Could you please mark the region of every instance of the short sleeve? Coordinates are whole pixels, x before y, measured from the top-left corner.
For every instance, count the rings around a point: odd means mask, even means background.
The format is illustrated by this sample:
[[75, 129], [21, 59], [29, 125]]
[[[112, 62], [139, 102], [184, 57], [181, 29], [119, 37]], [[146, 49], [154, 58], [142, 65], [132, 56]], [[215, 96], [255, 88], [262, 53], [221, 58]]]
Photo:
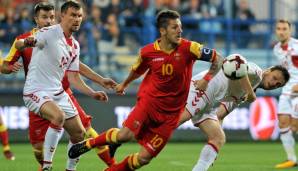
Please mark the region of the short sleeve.
[[9, 51], [9, 52], [5, 58], [4, 61], [11, 63], [13, 63], [19, 59], [21, 55], [20, 51], [15, 48], [15, 44], [17, 40], [17, 38], [12, 45]]
[[143, 56], [142, 56], [140, 52], [135, 63], [132, 65], [131, 70], [137, 73], [137, 74], [141, 74], [140, 75], [145, 73], [147, 70], [149, 68], [147, 63]]

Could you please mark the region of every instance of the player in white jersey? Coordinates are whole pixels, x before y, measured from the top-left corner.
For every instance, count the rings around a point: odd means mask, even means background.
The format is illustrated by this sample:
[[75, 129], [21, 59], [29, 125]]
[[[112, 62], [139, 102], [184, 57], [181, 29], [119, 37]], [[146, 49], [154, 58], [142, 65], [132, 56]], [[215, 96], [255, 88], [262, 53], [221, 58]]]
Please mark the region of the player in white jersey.
[[258, 88], [269, 90], [278, 88], [284, 85], [289, 80], [289, 74], [287, 70], [281, 66], [275, 66], [262, 71], [255, 63], [248, 63], [248, 77], [238, 80], [229, 80], [224, 74], [222, 70], [209, 82], [207, 90], [205, 91], [196, 90], [196, 80], [201, 80], [206, 72], [201, 72], [193, 77], [192, 80], [185, 110], [182, 114], [180, 120], [180, 125], [191, 118], [193, 124], [201, 130], [208, 137], [208, 143], [203, 148], [197, 162], [192, 171], [203, 171], [207, 170], [216, 158], [219, 150], [225, 143], [225, 134], [220, 123], [224, 117], [240, 104], [244, 102], [253, 102], [247, 99], [247, 92], [244, 87], [246, 83], [242, 81], [248, 78], [251, 86], [255, 91]]
[[[68, 1], [61, 6], [61, 23], [53, 26], [41, 29], [39, 31], [33, 38], [28, 38], [16, 45], [20, 47], [26, 47], [30, 46], [34, 47], [27, 77], [24, 88], [24, 101], [29, 110], [40, 114], [43, 118], [48, 119], [51, 123], [46, 133], [44, 145], [45, 153], [43, 166], [43, 170], [51, 170], [52, 160], [54, 152], [58, 143], [59, 132], [63, 126], [70, 135], [70, 139], [72, 143], [76, 143], [84, 139], [84, 129], [80, 120], [77, 114], [77, 110], [72, 103], [69, 97], [64, 91], [61, 82], [66, 70], [69, 81], [75, 88], [88, 95], [98, 100], [106, 101], [107, 97], [105, 93], [101, 91], [97, 92], [88, 87], [81, 79], [78, 72], [79, 70], [79, 54], [80, 50], [79, 43], [72, 37], [72, 33], [79, 30], [83, 13], [81, 5], [73, 1]], [[53, 153], [46, 153], [47, 150]]]
[[287, 156], [287, 160], [286, 161], [276, 165], [275, 168], [279, 168], [281, 169], [285, 168], [289, 168], [297, 166], [297, 159], [295, 151], [295, 141], [293, 133], [297, 132], [298, 128], [298, 66], [298, 40], [291, 37], [291, 24], [286, 19], [277, 21], [275, 29], [276, 35], [279, 41], [274, 47], [274, 54], [278, 59], [283, 66], [287, 68], [291, 76], [289, 82], [283, 87], [282, 92], [279, 99], [278, 110], [278, 116], [280, 132], [280, 138]]

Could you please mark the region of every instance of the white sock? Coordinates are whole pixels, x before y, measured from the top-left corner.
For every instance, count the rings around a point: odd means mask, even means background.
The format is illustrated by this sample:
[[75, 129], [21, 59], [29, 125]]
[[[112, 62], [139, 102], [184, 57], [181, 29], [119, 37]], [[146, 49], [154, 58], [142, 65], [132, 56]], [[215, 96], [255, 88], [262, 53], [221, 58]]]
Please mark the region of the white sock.
[[[79, 162], [79, 158], [81, 157], [74, 158], [76, 159], [71, 159], [68, 157], [67, 161], [66, 170], [69, 171], [75, 171], [78, 163]], [[72, 147], [73, 143], [72, 144], [69, 140], [68, 148], [67, 153], [71, 147]]]
[[[280, 134], [280, 138], [284, 148], [287, 155], [289, 161], [290, 160], [296, 162], [297, 160], [297, 158], [295, 152], [295, 140], [293, 136], [292, 131], [291, 132], [290, 128], [283, 128], [282, 127], [281, 132], [285, 132]], [[287, 131], [288, 130], [290, 131]]]
[[52, 161], [56, 148], [61, 137], [63, 133], [62, 128], [58, 129], [50, 126], [49, 127], [46, 133], [44, 143], [44, 159], [43, 168], [52, 166]]
[[204, 146], [200, 154], [200, 156], [197, 163], [193, 168], [192, 171], [206, 171], [215, 160], [217, 156], [217, 152], [215, 150], [211, 145], [208, 144]]

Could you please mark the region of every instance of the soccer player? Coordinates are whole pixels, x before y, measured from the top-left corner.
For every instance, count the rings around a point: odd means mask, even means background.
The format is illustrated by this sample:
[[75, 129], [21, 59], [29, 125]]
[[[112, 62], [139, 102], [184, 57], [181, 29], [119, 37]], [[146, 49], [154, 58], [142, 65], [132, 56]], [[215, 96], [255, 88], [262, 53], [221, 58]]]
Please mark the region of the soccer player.
[[274, 47], [274, 53], [282, 65], [287, 68], [291, 76], [289, 82], [283, 87], [281, 95], [279, 99], [278, 110], [278, 117], [280, 132], [280, 138], [287, 156], [287, 160], [286, 161], [276, 165], [275, 168], [283, 169], [284, 168], [289, 168], [297, 166], [297, 157], [295, 151], [295, 140], [292, 133], [296, 133], [298, 129], [298, 107], [297, 109], [298, 101], [298, 95], [297, 97], [298, 89], [298, 44], [298, 40], [291, 37], [291, 25], [289, 21], [285, 20], [280, 20], [276, 22], [275, 30], [276, 34], [279, 41]]
[[180, 115], [184, 108], [188, 93], [192, 72], [193, 63], [197, 60], [207, 61], [212, 63], [210, 69], [204, 77], [198, 84], [198, 88], [204, 90], [208, 85], [209, 80], [218, 72], [222, 64], [223, 59], [216, 51], [205, 47], [198, 43], [181, 38], [182, 28], [179, 14], [175, 11], [170, 10], [160, 11], [157, 17], [157, 26], [160, 32], [161, 37], [153, 43], [147, 45], [141, 49], [138, 60], [132, 67], [130, 74], [121, 84], [117, 85], [116, 90], [117, 94], [123, 94], [125, 90], [131, 82], [146, 73], [146, 75], [139, 88], [137, 102], [134, 108], [123, 124], [123, 128], [120, 129], [112, 128], [96, 137], [77, 144], [72, 147], [69, 152], [69, 157], [74, 158], [82, 154], [99, 145], [123, 143], [135, 138], [142, 147], [138, 153], [128, 155], [123, 161], [108, 168], [105, 170], [124, 171], [135, 170], [149, 163], [164, 147], [178, 123]]
[[196, 80], [202, 79], [206, 71], [195, 75], [192, 79], [193, 81], [191, 85], [185, 110], [182, 114], [179, 122], [181, 124], [190, 119], [191, 119], [195, 127], [199, 127], [202, 132], [207, 136], [208, 142], [201, 151], [199, 159], [193, 169], [193, 171], [206, 171], [215, 160], [217, 157], [218, 152], [225, 142], [225, 134], [220, 123], [224, 118], [227, 115], [235, 108], [244, 102], [253, 102], [247, 99], [246, 91], [243, 87], [245, 82], [242, 80], [248, 78], [253, 89], [261, 88], [267, 90], [275, 89], [284, 86], [289, 79], [289, 73], [283, 66], [274, 66], [262, 71], [255, 63], [248, 63], [248, 68], [249, 68], [247, 77], [240, 80], [229, 80], [224, 74], [222, 70], [209, 82], [208, 87], [205, 91], [196, 90], [195, 88]]
[[[8, 132], [6, 126], [5, 127], [1, 114], [0, 117], [0, 139], [2, 143], [3, 149], [3, 153], [6, 159], [11, 160], [15, 160], [15, 157], [13, 153], [11, 152], [9, 144], [9, 139]], [[3, 60], [0, 56], [0, 73], [1, 75], [1, 70], [3, 62]]]
[[[54, 151], [58, 143], [60, 131], [63, 126], [70, 135], [71, 142], [83, 141], [84, 131], [81, 121], [77, 118], [77, 109], [73, 104], [74, 102], [70, 100], [72, 96], [64, 92], [61, 82], [65, 71], [68, 70], [67, 75], [69, 80], [74, 87], [98, 100], [106, 101], [107, 97], [105, 93], [100, 91], [98, 92], [94, 91], [85, 84], [80, 78], [78, 73], [79, 69], [79, 65], [82, 66], [79, 62], [79, 43], [70, 35], [79, 29], [82, 19], [82, 10], [81, 5], [73, 1], [68, 1], [62, 5], [61, 10], [62, 15], [60, 24], [41, 29], [33, 36], [35, 38], [29, 37], [16, 42], [16, 47], [23, 50], [23, 47], [33, 47], [32, 56], [24, 89], [24, 98], [25, 104], [29, 109], [31, 111], [41, 114], [41, 116], [51, 122], [46, 134], [44, 144], [44, 155], [43, 170], [51, 170], [51, 163]], [[75, 158], [72, 169], [67, 170], [74, 170], [77, 162]], [[102, 79], [103, 83], [108, 80]]]

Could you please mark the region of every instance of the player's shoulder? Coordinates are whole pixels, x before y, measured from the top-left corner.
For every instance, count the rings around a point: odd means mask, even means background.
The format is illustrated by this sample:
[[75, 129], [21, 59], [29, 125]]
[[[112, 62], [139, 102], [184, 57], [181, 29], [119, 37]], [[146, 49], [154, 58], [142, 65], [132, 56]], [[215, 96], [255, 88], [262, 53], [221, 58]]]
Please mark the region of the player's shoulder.
[[40, 33], [47, 33], [47, 34], [56, 32], [57, 31], [60, 29], [58, 24], [54, 25], [48, 27], [44, 27], [38, 30], [37, 32]]
[[17, 40], [26, 38], [30, 36], [32, 36], [32, 31], [27, 31], [29, 32], [26, 32], [17, 36], [16, 38]]
[[150, 43], [144, 46], [140, 49], [140, 53], [142, 56], [147, 54], [153, 52], [157, 51], [159, 48], [158, 41], [154, 41], [156, 42]]
[[248, 62], [248, 73], [250, 74], [257, 75], [261, 75], [263, 71], [261, 68], [262, 67], [260, 67], [256, 64], [252, 62]]

